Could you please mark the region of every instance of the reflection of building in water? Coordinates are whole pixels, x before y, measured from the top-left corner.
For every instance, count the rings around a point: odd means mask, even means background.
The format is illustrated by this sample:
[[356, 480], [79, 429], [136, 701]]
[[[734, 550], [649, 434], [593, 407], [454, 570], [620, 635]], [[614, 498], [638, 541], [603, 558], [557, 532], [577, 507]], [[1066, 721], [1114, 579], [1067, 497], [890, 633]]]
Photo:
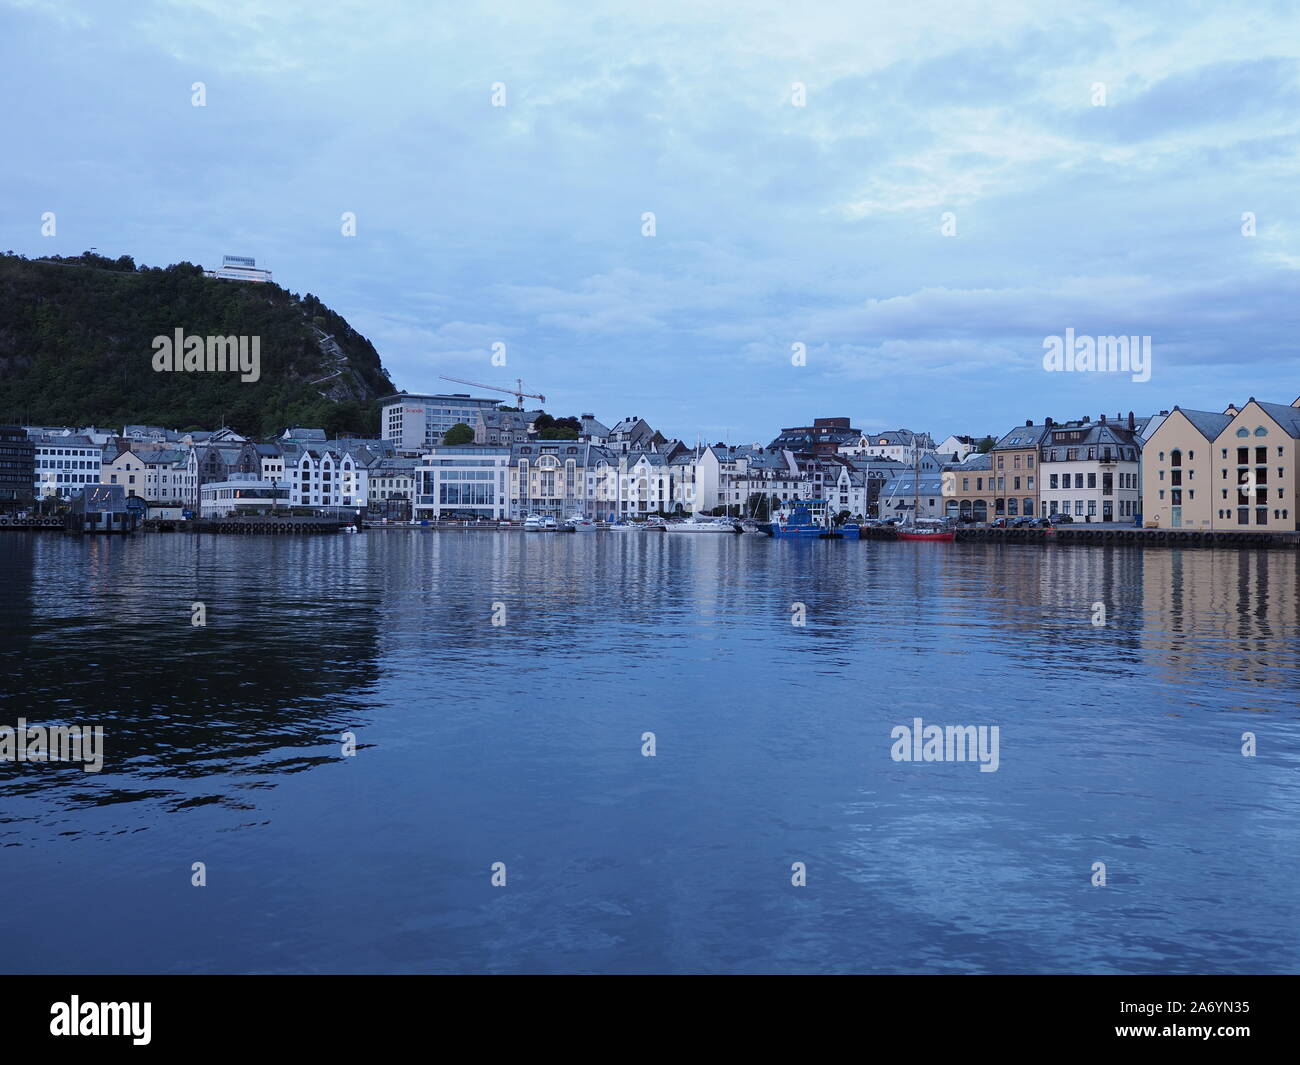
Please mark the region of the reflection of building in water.
[[1210, 669], [1223, 675], [1223, 680], [1272, 685], [1284, 684], [1300, 665], [1300, 644], [1296, 638], [1298, 616], [1298, 559], [1289, 551], [1186, 551], [1154, 550], [1144, 552], [1143, 591], [1145, 619], [1141, 642], [1153, 668], [1183, 682]]

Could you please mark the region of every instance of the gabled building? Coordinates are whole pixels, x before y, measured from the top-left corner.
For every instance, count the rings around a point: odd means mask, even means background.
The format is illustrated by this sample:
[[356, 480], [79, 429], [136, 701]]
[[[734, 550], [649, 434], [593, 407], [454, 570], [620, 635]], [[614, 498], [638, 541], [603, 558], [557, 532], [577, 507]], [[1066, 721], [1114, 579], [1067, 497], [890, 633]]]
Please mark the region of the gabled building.
[[1251, 399], [1239, 409], [1231, 404], [1222, 414], [1174, 408], [1148, 439], [1143, 456], [1143, 511], [1146, 524], [1162, 528], [1241, 532], [1279, 532], [1300, 530], [1295, 498], [1300, 489], [1300, 397], [1291, 406]]
[[906, 429], [888, 430], [873, 434], [857, 434], [856, 438], [840, 445], [840, 452], [847, 455], [856, 455], [888, 459], [908, 465], [914, 465], [919, 455], [936, 450], [934, 442], [928, 433], [919, 433]]
[[509, 411], [493, 409], [483, 409], [476, 412], [475, 419], [471, 426], [474, 430], [474, 444], [500, 446], [527, 442], [536, 435], [535, 422], [543, 411]]
[[298, 456], [296, 467], [289, 471], [290, 498], [292, 506], [316, 508], [364, 508], [367, 502], [364, 468], [352, 453], [328, 447], [307, 447]]
[[622, 419], [608, 432], [605, 445], [612, 450], [624, 452], [653, 450], [665, 443], [666, 439], [643, 419], [634, 415]]
[[1144, 523], [1162, 528], [1186, 528], [1207, 531], [1213, 529], [1216, 512], [1225, 509], [1222, 502], [1216, 507], [1215, 465], [1213, 461], [1215, 444], [1239, 412], [1232, 405], [1224, 412], [1209, 412], [1175, 407], [1148, 441], [1142, 456], [1143, 512]]
[[1061, 424], [1050, 422], [1041, 440], [1039, 476], [1040, 514], [1067, 514], [1079, 522], [1132, 524], [1142, 512], [1141, 465], [1142, 440], [1135, 416], [1130, 412], [1127, 423], [1109, 422], [1104, 414], [1094, 423], [1089, 417]]
[[589, 442], [598, 445], [603, 445], [608, 441], [611, 431], [590, 413], [583, 413], [579, 419], [581, 427], [579, 437], [582, 442]]
[[1024, 516], [1033, 517], [1040, 516], [1040, 452], [1041, 442], [1053, 423], [1049, 420], [1038, 426], [1031, 420], [1005, 434], [989, 453], [992, 461], [992, 476], [986, 479], [986, 488], [990, 479], [993, 483], [992, 493], [985, 497], [991, 518]]

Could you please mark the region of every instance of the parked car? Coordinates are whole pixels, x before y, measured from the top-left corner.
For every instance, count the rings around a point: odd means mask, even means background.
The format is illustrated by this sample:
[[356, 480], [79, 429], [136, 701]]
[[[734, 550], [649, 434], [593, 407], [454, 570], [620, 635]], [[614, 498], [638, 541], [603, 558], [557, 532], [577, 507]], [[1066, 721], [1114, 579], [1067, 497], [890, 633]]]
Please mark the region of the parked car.
[[1021, 516], [1010, 520], [1010, 528], [1026, 528], [1033, 527], [1036, 519], [1031, 516]]
[[1052, 514], [1050, 517], [1054, 524], [1073, 524], [1074, 520], [1073, 517], [1067, 514]]
[[1052, 528], [1054, 527], [1052, 519], [1047, 517], [1040, 517], [1042, 518], [1033, 519], [1031, 523], [1031, 527], [1038, 528]]

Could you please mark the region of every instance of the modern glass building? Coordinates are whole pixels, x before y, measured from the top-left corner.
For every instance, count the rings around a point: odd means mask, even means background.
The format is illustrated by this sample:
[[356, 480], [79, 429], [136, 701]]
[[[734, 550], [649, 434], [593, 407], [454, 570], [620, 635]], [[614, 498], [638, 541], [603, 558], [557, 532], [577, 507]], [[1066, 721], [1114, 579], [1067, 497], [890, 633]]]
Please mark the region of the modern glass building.
[[415, 519], [462, 518], [482, 517], [500, 520], [506, 516], [508, 504], [508, 478], [511, 448], [505, 447], [466, 445], [434, 447], [422, 457], [414, 472], [414, 515]]
[[23, 428], [0, 426], [0, 510], [12, 510], [32, 503], [35, 474], [35, 446]]

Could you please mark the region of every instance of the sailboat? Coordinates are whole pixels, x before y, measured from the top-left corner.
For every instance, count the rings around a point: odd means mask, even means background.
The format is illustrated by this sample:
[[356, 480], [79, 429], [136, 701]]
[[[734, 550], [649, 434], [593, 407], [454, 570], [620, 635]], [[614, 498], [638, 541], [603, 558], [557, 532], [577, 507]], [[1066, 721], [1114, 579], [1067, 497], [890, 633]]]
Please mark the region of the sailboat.
[[920, 447], [914, 436], [913, 441], [916, 457], [914, 481], [915, 494], [913, 511], [908, 523], [897, 530], [898, 540], [910, 541], [955, 542], [955, 532], [938, 526], [922, 526], [918, 524], [920, 489]]

